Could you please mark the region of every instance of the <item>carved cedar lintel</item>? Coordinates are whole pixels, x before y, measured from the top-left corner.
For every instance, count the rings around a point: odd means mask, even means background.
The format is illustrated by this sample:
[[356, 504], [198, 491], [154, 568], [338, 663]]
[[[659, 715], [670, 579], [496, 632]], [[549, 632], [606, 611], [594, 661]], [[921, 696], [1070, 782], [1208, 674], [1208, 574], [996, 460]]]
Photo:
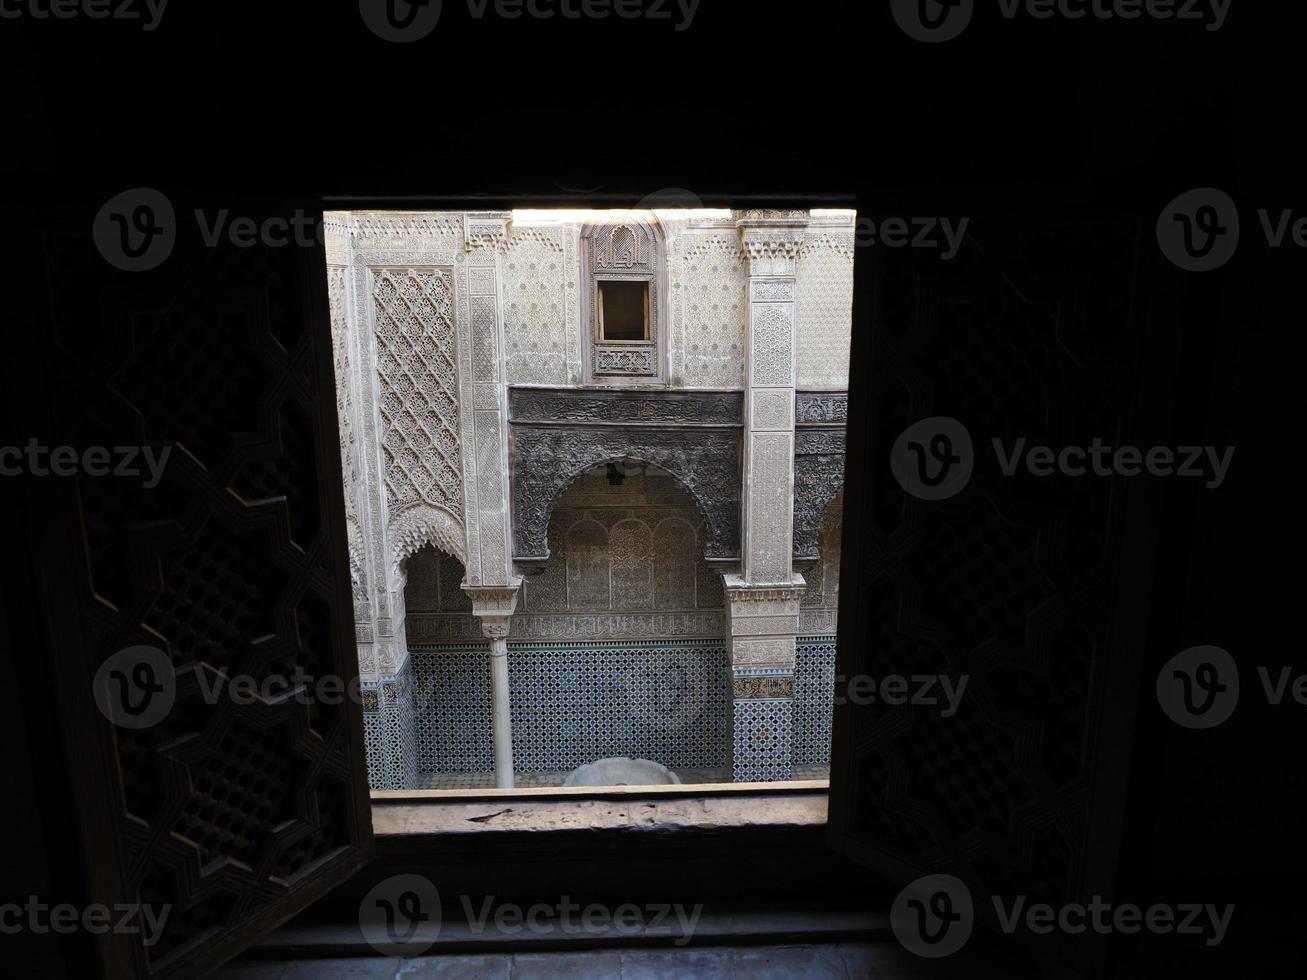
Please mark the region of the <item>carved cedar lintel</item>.
[[796, 395], [795, 479], [794, 492], [793, 558], [799, 561], [819, 558], [818, 536], [822, 519], [828, 506], [843, 485], [845, 454], [845, 424], [847, 420], [847, 394], [842, 392], [801, 392]]

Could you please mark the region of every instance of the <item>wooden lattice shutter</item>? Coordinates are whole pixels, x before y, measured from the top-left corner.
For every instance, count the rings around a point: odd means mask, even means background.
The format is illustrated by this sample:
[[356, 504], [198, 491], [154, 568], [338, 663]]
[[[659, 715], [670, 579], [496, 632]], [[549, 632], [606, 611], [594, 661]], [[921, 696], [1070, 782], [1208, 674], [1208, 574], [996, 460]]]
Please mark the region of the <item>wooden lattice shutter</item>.
[[[970, 678], [955, 715], [922, 704], [838, 703], [835, 716], [830, 817], [833, 844], [900, 883], [936, 873], [957, 876], [971, 893], [977, 923], [995, 925], [991, 896], [1019, 894], [1056, 905], [1111, 894], [1149, 592], [1161, 482], [1154, 478], [1003, 475], [990, 439], [1055, 446], [1088, 445], [1096, 435], [1112, 446], [1166, 445], [1158, 420], [1167, 418], [1176, 318], [1167, 292], [1176, 277], [1150, 246], [1148, 224], [1126, 218], [1053, 221], [996, 214], [972, 218], [970, 239], [952, 262], [920, 249], [862, 248], [857, 260], [837, 676], [939, 674]], [[963, 421], [973, 441], [975, 469], [961, 493], [933, 502], [906, 493], [891, 471], [891, 449], [908, 424], [940, 415]]]
[[[109, 977], [193, 977], [228, 958], [353, 873], [372, 850], [360, 706], [354, 697], [262, 698], [244, 705], [227, 690], [207, 702], [202, 691], [221, 676], [349, 678], [357, 677], [323, 249], [309, 239], [207, 244], [189, 201], [172, 194], [176, 243], [163, 261], [150, 271], [124, 271], [105, 261], [91, 233], [95, 209], [69, 208], [63, 224], [42, 229], [40, 281], [28, 285], [48, 300], [42, 323], [20, 340], [22, 370], [12, 365], [31, 432], [51, 446], [145, 446], [170, 453], [156, 487], [141, 479], [76, 477], [29, 480], [30, 542], [40, 570], [39, 595], [48, 632], [54, 685], [87, 868], [86, 896], [97, 903], [172, 906], [161, 936], [148, 948], [139, 934], [102, 936], [98, 951]], [[176, 699], [159, 723], [135, 730], [110, 723], [92, 699], [97, 672], [119, 650], [156, 647], [171, 667]], [[266, 216], [231, 205], [230, 218]]]

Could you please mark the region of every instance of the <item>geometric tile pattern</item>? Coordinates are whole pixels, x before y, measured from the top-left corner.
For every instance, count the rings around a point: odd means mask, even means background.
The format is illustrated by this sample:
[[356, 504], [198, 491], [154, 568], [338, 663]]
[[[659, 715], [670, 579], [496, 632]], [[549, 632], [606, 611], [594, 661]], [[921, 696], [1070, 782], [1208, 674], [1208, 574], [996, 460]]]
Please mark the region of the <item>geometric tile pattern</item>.
[[816, 765], [828, 766], [830, 762], [836, 645], [834, 637], [801, 637], [796, 639], [796, 656], [794, 680], [794, 733], [793, 762], [795, 766]]
[[362, 681], [360, 685], [363, 707], [364, 734], [368, 763], [369, 786], [373, 789], [402, 789], [416, 787], [418, 779], [417, 756], [415, 738], [415, 718], [413, 672], [408, 662], [392, 677], [383, 677], [374, 682]]
[[422, 773], [491, 773], [494, 769], [489, 650], [488, 645], [410, 647], [409, 662], [414, 672], [417, 768]]
[[509, 662], [515, 768], [524, 773], [566, 771], [601, 758], [619, 756], [650, 759], [672, 769], [717, 767], [728, 764], [729, 685], [726, 650], [721, 641], [655, 641], [640, 643], [588, 643], [509, 645]]
[[792, 741], [794, 717], [794, 703], [791, 699], [734, 700], [734, 737], [733, 780], [737, 782], [782, 781], [792, 779]]

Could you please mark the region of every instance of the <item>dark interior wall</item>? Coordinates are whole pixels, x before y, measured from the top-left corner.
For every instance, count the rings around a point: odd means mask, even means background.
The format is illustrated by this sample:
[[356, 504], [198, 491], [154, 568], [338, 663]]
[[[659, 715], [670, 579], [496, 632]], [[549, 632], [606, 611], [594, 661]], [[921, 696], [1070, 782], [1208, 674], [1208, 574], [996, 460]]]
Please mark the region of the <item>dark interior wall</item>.
[[[914, 187], [935, 214], [949, 198], [1005, 205], [1034, 184], [1059, 183], [1075, 196], [1153, 212], [1180, 187], [1222, 185], [1250, 207], [1301, 202], [1301, 169], [1292, 120], [1300, 33], [1279, 5], [1236, 5], [1228, 29], [1214, 37], [1165, 25], [1004, 23], [990, 15], [957, 44], [923, 48], [897, 35], [885, 5], [855, 3], [796, 12], [792, 4], [704, 5], [698, 28], [680, 34], [619, 24], [509, 23], [493, 32], [449, 4], [447, 44], [467, 71], [457, 72], [425, 45], [402, 49], [359, 34], [353, 5], [314, 10], [236, 2], [215, 10], [175, 8], [156, 34], [47, 21], [22, 38], [6, 31], [3, 74], [10, 97], [10, 150], [2, 164], [10, 189], [36, 207], [14, 211], [15, 227], [50, 228], [48, 208], [63, 207], [73, 229], [118, 189], [149, 184], [196, 189], [207, 206], [253, 191], [270, 195], [476, 194], [489, 204], [518, 196], [600, 202], [675, 184], [722, 204], [745, 183], [778, 199], [857, 191], [870, 202], [888, 188]], [[1164, 515], [1165, 546], [1149, 652], [1154, 668], [1183, 645], [1207, 641], [1254, 652], [1246, 663], [1296, 663], [1293, 589], [1299, 514], [1292, 462], [1300, 384], [1294, 350], [1300, 258], [1288, 252], [1247, 254], [1221, 281], [1194, 282], [1176, 413], [1183, 439], [1240, 445], [1230, 494], [1208, 497], [1179, 486]], [[1293, 708], [1241, 711], [1227, 727], [1207, 736], [1173, 729], [1156, 713], [1146, 684], [1135, 706], [1139, 729], [1120, 870], [1123, 890], [1235, 895], [1251, 909], [1268, 949], [1283, 949], [1287, 907], [1271, 900], [1300, 862], [1293, 774], [1301, 769], [1301, 727]], [[629, 63], [670, 65], [658, 92], [658, 112], [675, 123], [654, 149], [636, 126], [627, 145], [588, 143], [596, 113], [649, 108], [648, 89], [589, 86], [583, 109], [559, 51], [572, 42], [588, 58], [599, 45], [620, 47]], [[15, 691], [28, 721], [34, 773], [59, 773], [37, 667]], [[418, 113], [402, 94], [430, 90], [433, 74], [476, 79], [475, 98]], [[10, 265], [39, 282], [43, 252], [23, 235], [28, 264]], [[46, 828], [69, 800], [40, 786]], [[717, 73], [683, 70], [687, 63], [719, 64], [738, 57], [741, 65]], [[385, 104], [386, 119], [371, 130], [359, 121]], [[8, 330], [34, 329], [16, 308]], [[821, 153], [804, 152], [801, 140], [821, 138]], [[777, 69], [805, 51], [804, 69]], [[12, 607], [34, 609], [20, 591]]]

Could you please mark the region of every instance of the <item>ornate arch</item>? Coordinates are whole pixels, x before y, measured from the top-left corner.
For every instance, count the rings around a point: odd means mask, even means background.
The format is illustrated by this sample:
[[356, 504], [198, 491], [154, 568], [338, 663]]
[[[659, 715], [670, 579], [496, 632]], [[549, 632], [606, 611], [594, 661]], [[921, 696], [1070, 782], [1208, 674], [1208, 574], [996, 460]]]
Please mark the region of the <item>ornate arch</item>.
[[391, 520], [389, 529], [390, 555], [392, 572], [402, 580], [404, 565], [408, 558], [426, 545], [431, 545], [465, 563], [464, 530], [462, 523], [448, 511], [428, 504], [415, 504], [402, 511]]
[[548, 559], [547, 529], [557, 498], [588, 469], [611, 462], [637, 461], [656, 466], [675, 477], [693, 497], [705, 527], [705, 558], [738, 561], [740, 549], [739, 508], [740, 504], [738, 431], [706, 428], [692, 433], [664, 430], [558, 429], [523, 428], [514, 432], [513, 514], [514, 520], [514, 561], [542, 562]]
[[514, 560], [527, 566], [542, 564], [548, 559], [547, 530], [556, 499], [589, 467], [631, 459], [655, 466], [675, 477], [694, 499], [705, 529], [705, 557], [711, 560], [738, 560], [740, 556], [740, 513], [743, 398], [740, 392], [568, 391], [516, 388], [509, 391], [511, 438], [511, 484]]

